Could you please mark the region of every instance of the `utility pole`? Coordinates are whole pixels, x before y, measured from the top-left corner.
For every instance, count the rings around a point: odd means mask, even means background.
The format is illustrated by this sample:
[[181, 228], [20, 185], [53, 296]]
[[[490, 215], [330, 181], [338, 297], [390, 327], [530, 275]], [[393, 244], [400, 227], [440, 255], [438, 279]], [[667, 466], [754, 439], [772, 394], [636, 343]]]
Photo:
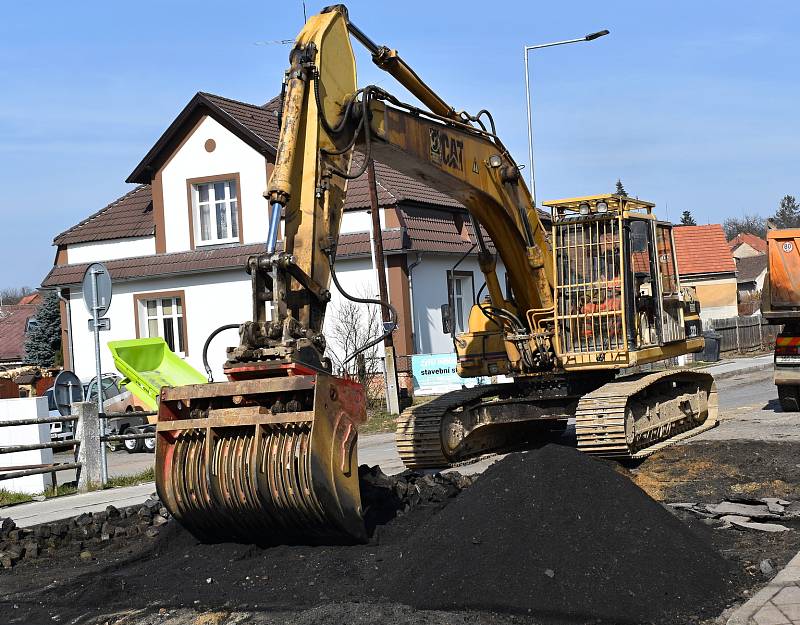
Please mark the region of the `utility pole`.
[[[372, 224], [374, 260], [377, 278], [380, 299], [385, 302], [389, 302], [385, 268], [385, 261], [380, 223], [380, 218], [374, 167], [374, 161], [370, 159], [367, 170], [369, 188]], [[387, 407], [389, 414], [396, 415], [400, 413], [398, 383], [395, 354], [392, 334], [388, 333], [384, 339], [385, 365], [385, 383]], [[391, 321], [388, 308], [381, 306], [384, 331]]]

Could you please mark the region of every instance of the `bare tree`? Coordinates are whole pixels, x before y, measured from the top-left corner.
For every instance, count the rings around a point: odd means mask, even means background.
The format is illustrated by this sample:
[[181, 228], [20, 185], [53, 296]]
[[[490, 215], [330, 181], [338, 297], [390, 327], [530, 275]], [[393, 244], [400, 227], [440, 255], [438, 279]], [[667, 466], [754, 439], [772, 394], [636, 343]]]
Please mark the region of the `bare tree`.
[[20, 287], [11, 287], [0, 289], [0, 304], [11, 305], [16, 304], [25, 296], [34, 293], [34, 289], [28, 286], [24, 286]]
[[379, 402], [379, 398], [383, 395], [383, 372], [381, 360], [379, 356], [379, 344], [374, 345], [355, 358], [345, 362], [354, 353], [381, 336], [381, 312], [379, 306], [354, 303], [343, 299], [341, 303], [333, 309], [328, 332], [328, 344], [327, 355], [331, 360], [335, 372], [345, 374], [359, 381], [366, 388], [368, 404], [373, 407]]
[[733, 217], [726, 219], [723, 223], [725, 234], [728, 240], [735, 238], [738, 234], [745, 233], [749, 233], [762, 238], [766, 238], [766, 220], [762, 217], [755, 214], [746, 213], [741, 217]]

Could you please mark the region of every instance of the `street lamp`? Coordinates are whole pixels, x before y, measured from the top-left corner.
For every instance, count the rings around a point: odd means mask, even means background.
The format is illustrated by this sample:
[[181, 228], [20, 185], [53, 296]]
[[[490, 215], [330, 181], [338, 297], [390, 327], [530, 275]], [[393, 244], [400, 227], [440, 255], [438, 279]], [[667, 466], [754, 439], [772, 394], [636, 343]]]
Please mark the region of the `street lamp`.
[[530, 184], [534, 207], [536, 207], [536, 193], [534, 171], [532, 124], [531, 97], [530, 92], [528, 53], [533, 50], [562, 45], [575, 43], [592, 41], [609, 34], [610, 30], [601, 30], [579, 38], [534, 45], [524, 47], [525, 79], [527, 103], [528, 131], [529, 162], [530, 164]]

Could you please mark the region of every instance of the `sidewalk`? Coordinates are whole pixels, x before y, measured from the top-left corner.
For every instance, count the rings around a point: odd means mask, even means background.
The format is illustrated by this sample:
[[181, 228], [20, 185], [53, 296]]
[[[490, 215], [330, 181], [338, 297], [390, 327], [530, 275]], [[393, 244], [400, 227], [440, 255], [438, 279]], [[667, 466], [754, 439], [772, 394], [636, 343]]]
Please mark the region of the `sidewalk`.
[[739, 375], [770, 369], [773, 367], [773, 353], [752, 357], [737, 358], [729, 360], [725, 360], [718, 363], [700, 367], [696, 367], [697, 370], [710, 373], [717, 379], [723, 379]]
[[143, 503], [155, 490], [154, 482], [150, 482], [134, 486], [94, 491], [88, 493], [68, 495], [50, 498], [44, 501], [20, 504], [0, 509], [0, 517], [10, 516], [18, 527], [26, 527], [66, 519], [87, 512], [96, 512], [104, 510], [109, 505], [122, 508]]
[[735, 612], [727, 621], [727, 625], [800, 625], [800, 552], [761, 590]]

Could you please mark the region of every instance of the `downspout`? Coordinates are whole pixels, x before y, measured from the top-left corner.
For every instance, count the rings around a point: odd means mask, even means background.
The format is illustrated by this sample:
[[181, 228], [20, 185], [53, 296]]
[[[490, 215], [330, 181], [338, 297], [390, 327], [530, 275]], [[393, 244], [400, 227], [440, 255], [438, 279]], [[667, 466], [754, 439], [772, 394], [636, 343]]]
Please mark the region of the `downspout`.
[[407, 269], [409, 284], [409, 301], [412, 331], [412, 346], [415, 353], [420, 353], [421, 347], [418, 350], [417, 343], [417, 337], [416, 318], [414, 304], [413, 273], [413, 269], [422, 262], [422, 253], [418, 252], [416, 261], [408, 265]]
[[62, 296], [62, 289], [59, 288], [55, 291], [60, 301], [64, 302], [66, 307], [67, 327], [69, 358], [69, 370], [74, 372], [74, 362], [73, 339], [71, 316], [71, 308], [70, 301]]

